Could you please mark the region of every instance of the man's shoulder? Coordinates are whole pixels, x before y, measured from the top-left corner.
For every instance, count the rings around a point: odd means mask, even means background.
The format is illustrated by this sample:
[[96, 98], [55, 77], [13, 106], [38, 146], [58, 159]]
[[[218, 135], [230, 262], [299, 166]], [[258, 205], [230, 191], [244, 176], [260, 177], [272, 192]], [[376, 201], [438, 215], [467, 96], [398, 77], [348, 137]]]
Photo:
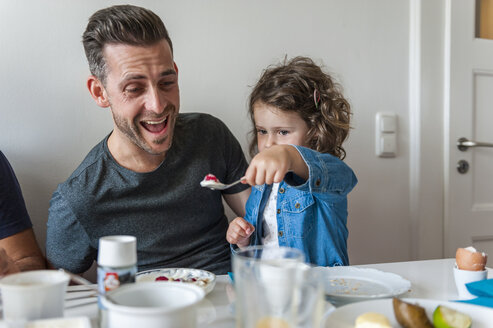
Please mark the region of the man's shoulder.
[[105, 143], [107, 139], [107, 137], [92, 148], [83, 160], [70, 176], [67, 180], [60, 184], [59, 188], [63, 188], [68, 186], [72, 186], [75, 184], [84, 184], [84, 180], [85, 181], [92, 178], [95, 174], [99, 174], [101, 167], [101, 163], [106, 156], [105, 151]]
[[210, 114], [204, 113], [190, 112], [192, 113], [181, 113], [177, 119], [176, 128], [176, 133], [179, 138], [185, 138], [192, 142], [205, 143], [210, 142], [219, 143], [223, 142], [228, 143], [232, 142], [235, 138], [232, 133], [223, 121], [216, 117]]
[[218, 118], [210, 114], [206, 113], [192, 112], [187, 113], [180, 113], [178, 117], [177, 122], [178, 126], [183, 127], [199, 126], [203, 129], [208, 129], [218, 127], [218, 126], [225, 127], [225, 124]]

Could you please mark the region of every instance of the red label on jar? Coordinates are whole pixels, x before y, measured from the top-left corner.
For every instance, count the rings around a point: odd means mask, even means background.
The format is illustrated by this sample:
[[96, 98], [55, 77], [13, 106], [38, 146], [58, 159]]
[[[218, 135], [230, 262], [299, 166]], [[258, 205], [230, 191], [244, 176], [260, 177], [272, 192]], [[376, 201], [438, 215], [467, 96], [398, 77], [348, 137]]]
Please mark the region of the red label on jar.
[[105, 291], [107, 292], [112, 290], [120, 286], [120, 282], [118, 274], [115, 272], [107, 272], [104, 278], [103, 282]]

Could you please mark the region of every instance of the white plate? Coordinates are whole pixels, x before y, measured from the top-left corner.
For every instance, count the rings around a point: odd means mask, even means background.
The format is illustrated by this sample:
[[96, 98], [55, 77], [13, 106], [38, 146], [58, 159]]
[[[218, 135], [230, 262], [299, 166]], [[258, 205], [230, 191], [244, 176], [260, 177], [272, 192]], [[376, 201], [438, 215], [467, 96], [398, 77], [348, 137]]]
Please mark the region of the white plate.
[[318, 270], [323, 270], [325, 292], [328, 299], [335, 304], [343, 304], [351, 302], [390, 297], [401, 295], [409, 291], [411, 287], [411, 283], [397, 274], [385, 272], [369, 268], [361, 268], [346, 266], [338, 266], [336, 267], [319, 267]]
[[139, 272], [136, 275], [136, 282], [152, 281], [156, 281], [157, 277], [165, 277], [171, 281], [181, 281], [185, 283], [191, 283], [203, 288], [207, 295], [215, 286], [216, 276], [212, 273], [208, 271], [198, 269], [180, 268], [164, 268], [162, 269], [156, 269]]
[[[393, 327], [400, 327], [395, 318], [392, 303], [392, 299], [381, 299], [354, 303], [339, 307], [329, 314], [324, 326], [327, 328], [353, 328], [357, 317], [362, 314], [368, 312], [376, 312], [385, 315], [389, 320]], [[456, 302], [452, 302], [423, 299], [401, 299], [404, 301], [422, 306], [426, 311], [428, 317], [432, 322], [432, 315], [437, 306], [443, 305], [469, 315], [472, 319], [472, 327], [477, 328], [492, 328], [493, 309], [486, 307]]]

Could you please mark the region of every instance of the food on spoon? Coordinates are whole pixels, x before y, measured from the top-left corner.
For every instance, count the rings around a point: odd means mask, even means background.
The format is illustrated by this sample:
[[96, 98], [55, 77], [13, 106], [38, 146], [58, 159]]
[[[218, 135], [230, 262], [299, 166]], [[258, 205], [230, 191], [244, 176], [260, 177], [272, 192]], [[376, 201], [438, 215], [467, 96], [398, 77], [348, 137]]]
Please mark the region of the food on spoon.
[[357, 317], [355, 323], [355, 328], [391, 328], [391, 326], [389, 320], [382, 314], [374, 312], [367, 312]]
[[201, 186], [204, 187], [208, 187], [215, 184], [220, 183], [220, 182], [215, 175], [211, 174], [207, 174], [204, 178], [200, 183]]
[[471, 327], [472, 323], [471, 317], [466, 314], [460, 312], [450, 308], [443, 306], [438, 306], [435, 310], [433, 314], [433, 323], [436, 328], [467, 328]]
[[465, 248], [458, 248], [456, 252], [456, 262], [458, 269], [462, 270], [477, 271], [481, 271], [485, 270], [487, 259], [487, 254], [483, 252], [478, 252], [474, 247], [470, 246]]
[[392, 300], [394, 312], [396, 319], [401, 326], [405, 328], [433, 328], [433, 324], [429, 320], [427, 316], [424, 308], [418, 305], [405, 302], [397, 298], [393, 298]]

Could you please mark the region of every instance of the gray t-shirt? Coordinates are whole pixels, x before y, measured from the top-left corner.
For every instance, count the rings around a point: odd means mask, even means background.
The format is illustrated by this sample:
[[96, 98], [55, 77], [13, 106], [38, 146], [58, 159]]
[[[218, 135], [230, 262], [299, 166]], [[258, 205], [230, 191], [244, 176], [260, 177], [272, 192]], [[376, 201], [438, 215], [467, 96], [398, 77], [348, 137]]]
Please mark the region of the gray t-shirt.
[[230, 249], [225, 237], [228, 224], [222, 202], [222, 193], [234, 194], [245, 190], [249, 186], [241, 184], [222, 192], [203, 188], [199, 184], [206, 174], [211, 173], [217, 176], [219, 180], [229, 183], [242, 178], [248, 165], [238, 141], [221, 121], [208, 114], [186, 113], [178, 116], [172, 145], [162, 164], [153, 172], [137, 173], [120, 166], [113, 158], [107, 147], [107, 137], [93, 148], [81, 164], [65, 182], [59, 185], [50, 202], [46, 247], [47, 258], [56, 268], [61, 267], [76, 273], [86, 271], [97, 258], [98, 238], [108, 235], [132, 235], [137, 237], [138, 271], [164, 267], [190, 267], [208, 270], [217, 274], [223, 274], [230, 270]]

